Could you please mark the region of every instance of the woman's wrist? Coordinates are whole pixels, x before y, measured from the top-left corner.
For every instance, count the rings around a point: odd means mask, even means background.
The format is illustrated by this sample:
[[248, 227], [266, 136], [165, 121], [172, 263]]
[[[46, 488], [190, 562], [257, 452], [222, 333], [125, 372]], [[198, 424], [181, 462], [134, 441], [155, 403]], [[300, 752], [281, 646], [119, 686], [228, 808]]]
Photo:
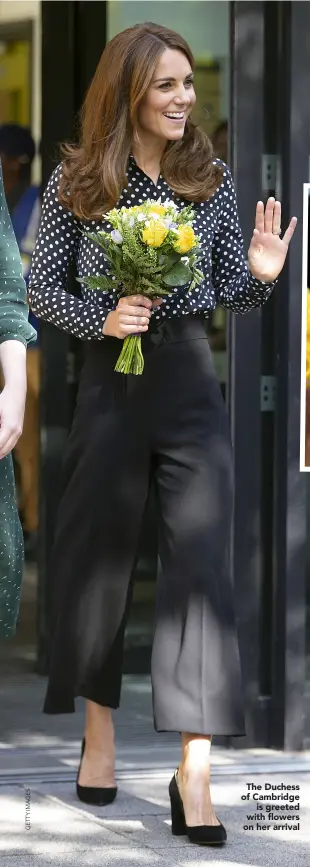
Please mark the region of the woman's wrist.
[[22, 342], [17, 340], [8, 340], [0, 344], [0, 362], [3, 373], [5, 387], [12, 389], [23, 389], [26, 384], [26, 348]]
[[[110, 328], [111, 316], [111, 312], [113, 312], [114, 311], [109, 311], [104, 321], [102, 329], [102, 333], [104, 337], [109, 336], [111, 336]], [[112, 316], [112, 320], [113, 322], [113, 318]]]
[[274, 282], [278, 278], [273, 274], [264, 273], [264, 274], [256, 272], [256, 274], [250, 267], [249, 270], [252, 278], [262, 283], [270, 284]]

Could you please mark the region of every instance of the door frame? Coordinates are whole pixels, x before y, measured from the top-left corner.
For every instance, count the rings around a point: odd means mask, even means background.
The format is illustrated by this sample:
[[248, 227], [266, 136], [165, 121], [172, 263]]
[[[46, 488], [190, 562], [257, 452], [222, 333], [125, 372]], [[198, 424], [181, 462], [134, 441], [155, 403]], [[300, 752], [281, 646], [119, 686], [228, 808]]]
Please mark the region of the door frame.
[[[310, 711], [305, 682], [306, 578], [306, 519], [305, 480], [299, 470], [301, 318], [301, 233], [296, 232], [285, 268], [280, 276], [273, 298], [266, 306], [240, 317], [231, 316], [229, 324], [229, 404], [232, 426], [236, 493], [233, 529], [233, 565], [242, 667], [245, 689], [247, 732], [246, 745], [300, 750], [304, 748], [306, 733], [305, 717]], [[308, 71], [310, 19], [309, 4], [249, 2], [232, 2], [232, 106], [231, 163], [237, 190], [240, 216], [246, 245], [252, 232], [256, 201], [270, 195], [274, 188], [283, 203], [283, 226], [294, 213], [302, 223], [302, 184], [308, 177], [307, 131], [310, 126], [310, 110], [304, 108], [304, 96], [310, 84]], [[272, 60], [275, 65], [278, 113], [270, 111], [268, 89]], [[266, 375], [275, 392], [275, 401], [268, 404], [268, 420], [263, 397]], [[266, 511], [272, 520], [273, 532], [266, 535]], [[273, 27], [273, 55], [270, 59], [270, 27]], [[266, 459], [266, 447], [272, 450], [272, 461]], [[269, 131], [271, 122], [278, 124], [276, 130]], [[270, 586], [266, 587], [266, 562]], [[235, 747], [243, 745], [233, 739]], [[296, 136], [296, 118], [299, 132]]]

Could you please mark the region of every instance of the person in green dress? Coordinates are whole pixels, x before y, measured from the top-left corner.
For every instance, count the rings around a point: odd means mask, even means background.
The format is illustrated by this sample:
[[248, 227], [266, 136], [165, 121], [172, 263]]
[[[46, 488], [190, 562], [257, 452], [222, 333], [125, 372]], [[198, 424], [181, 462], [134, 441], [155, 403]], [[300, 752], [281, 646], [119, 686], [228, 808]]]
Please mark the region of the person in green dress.
[[28, 321], [28, 307], [26, 299], [26, 285], [22, 275], [22, 263], [9, 214], [4, 192], [1, 165], [0, 167], [0, 363], [2, 374], [3, 387], [0, 396], [0, 638], [8, 638], [16, 633], [20, 601], [24, 554], [22, 532], [17, 508], [13, 465], [11, 453], [22, 431], [26, 393], [26, 347], [36, 341], [36, 332]]

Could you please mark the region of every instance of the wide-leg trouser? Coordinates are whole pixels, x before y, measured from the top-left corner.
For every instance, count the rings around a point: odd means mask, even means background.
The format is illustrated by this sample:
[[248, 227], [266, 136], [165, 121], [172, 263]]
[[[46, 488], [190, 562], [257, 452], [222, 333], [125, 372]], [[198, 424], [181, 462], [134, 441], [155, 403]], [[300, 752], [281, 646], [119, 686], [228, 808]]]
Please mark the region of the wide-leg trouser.
[[142, 376], [126, 376], [113, 371], [122, 344], [114, 337], [88, 346], [64, 466], [64, 488], [58, 514], [54, 546], [50, 566], [50, 596], [51, 656], [48, 686], [43, 709], [48, 714], [74, 712], [76, 696], [83, 696], [103, 706], [119, 707], [124, 634], [130, 603], [130, 583], [150, 481], [154, 480], [158, 503], [160, 571], [157, 580], [157, 598], [152, 660], [154, 724], [156, 730], [237, 736], [245, 735], [242, 686], [229, 553], [232, 506], [232, 455], [229, 424], [220, 388], [215, 374], [202, 318], [194, 315], [175, 320], [142, 337], [145, 366]]

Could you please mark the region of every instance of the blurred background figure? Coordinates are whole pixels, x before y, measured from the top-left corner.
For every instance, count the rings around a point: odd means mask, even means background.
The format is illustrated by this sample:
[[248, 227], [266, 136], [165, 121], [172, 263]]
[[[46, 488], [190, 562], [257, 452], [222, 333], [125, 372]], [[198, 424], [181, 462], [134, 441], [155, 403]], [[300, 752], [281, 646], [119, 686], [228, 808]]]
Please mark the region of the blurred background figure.
[[[14, 123], [0, 125], [0, 155], [6, 199], [23, 265], [23, 275], [27, 286], [30, 270], [31, 262], [40, 220], [40, 188], [31, 183], [31, 171], [36, 149], [34, 141], [28, 128]], [[13, 454], [16, 470], [19, 495], [19, 507], [24, 535], [26, 559], [31, 560], [36, 559], [38, 520], [39, 462], [39, 423], [40, 353], [37, 342], [27, 353], [27, 397], [23, 433], [16, 446]], [[39, 335], [38, 322], [30, 311], [29, 319]]]
[[228, 155], [228, 124], [227, 120], [222, 120], [218, 125], [213, 133], [212, 137], [212, 141], [214, 149], [215, 156], [227, 163]]

